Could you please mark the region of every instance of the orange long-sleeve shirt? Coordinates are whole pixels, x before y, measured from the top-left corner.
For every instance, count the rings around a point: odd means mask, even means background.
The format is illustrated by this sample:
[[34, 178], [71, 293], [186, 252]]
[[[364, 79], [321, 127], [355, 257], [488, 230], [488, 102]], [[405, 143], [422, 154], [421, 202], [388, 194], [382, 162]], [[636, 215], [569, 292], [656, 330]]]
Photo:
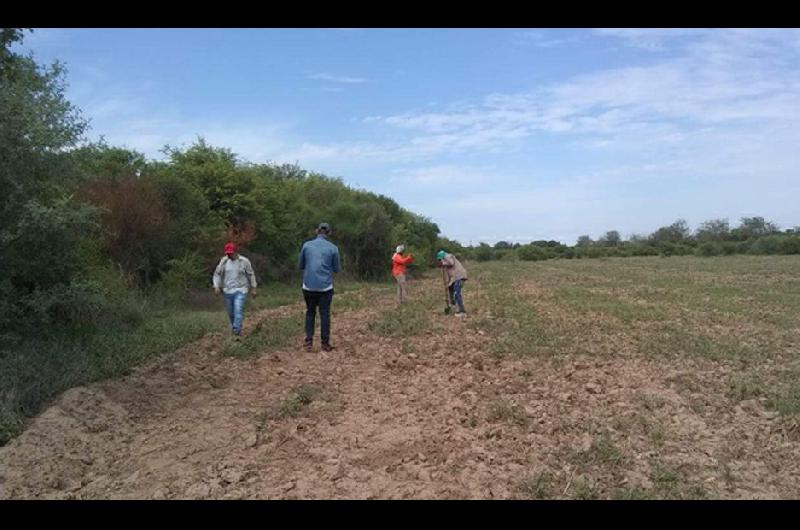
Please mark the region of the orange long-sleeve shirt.
[[409, 256], [404, 258], [400, 253], [395, 253], [393, 257], [393, 267], [392, 272], [393, 276], [405, 275], [407, 271], [407, 265], [414, 261], [413, 255], [409, 253]]

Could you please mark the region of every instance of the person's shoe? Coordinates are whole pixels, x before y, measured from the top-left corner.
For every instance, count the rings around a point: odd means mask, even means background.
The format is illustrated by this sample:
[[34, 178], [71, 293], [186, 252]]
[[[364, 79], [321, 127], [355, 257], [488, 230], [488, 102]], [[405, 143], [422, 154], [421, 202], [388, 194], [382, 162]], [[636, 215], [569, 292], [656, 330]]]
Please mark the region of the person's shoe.
[[326, 352], [329, 352], [334, 350], [335, 349], [332, 345], [328, 344], [322, 344], [322, 350]]
[[311, 352], [313, 348], [313, 339], [308, 338], [304, 338], [304, 347], [306, 351]]
[[466, 317], [467, 313], [464, 311], [457, 311], [456, 314], [457, 317]]

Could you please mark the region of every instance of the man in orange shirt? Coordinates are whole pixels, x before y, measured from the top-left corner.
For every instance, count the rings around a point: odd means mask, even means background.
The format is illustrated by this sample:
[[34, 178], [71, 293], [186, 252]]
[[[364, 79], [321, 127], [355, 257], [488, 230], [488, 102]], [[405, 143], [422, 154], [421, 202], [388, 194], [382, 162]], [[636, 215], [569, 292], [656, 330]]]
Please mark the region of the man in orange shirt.
[[414, 261], [413, 254], [409, 253], [408, 257], [403, 257], [404, 245], [400, 245], [396, 247], [396, 252], [392, 257], [393, 265], [392, 273], [397, 282], [398, 290], [398, 303], [401, 304], [406, 301], [407, 297], [406, 277], [407, 271], [407, 265]]

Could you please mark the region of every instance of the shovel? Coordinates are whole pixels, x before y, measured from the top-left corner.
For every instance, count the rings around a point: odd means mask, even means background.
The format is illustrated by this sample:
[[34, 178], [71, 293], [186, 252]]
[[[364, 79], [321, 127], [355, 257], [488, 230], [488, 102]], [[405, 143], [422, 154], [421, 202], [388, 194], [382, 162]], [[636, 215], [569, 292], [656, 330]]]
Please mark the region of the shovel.
[[446, 301], [446, 306], [443, 312], [447, 315], [449, 315], [451, 311], [450, 299], [450, 295], [447, 282], [447, 277], [446, 272], [443, 267], [442, 271], [443, 275], [443, 282], [445, 291]]

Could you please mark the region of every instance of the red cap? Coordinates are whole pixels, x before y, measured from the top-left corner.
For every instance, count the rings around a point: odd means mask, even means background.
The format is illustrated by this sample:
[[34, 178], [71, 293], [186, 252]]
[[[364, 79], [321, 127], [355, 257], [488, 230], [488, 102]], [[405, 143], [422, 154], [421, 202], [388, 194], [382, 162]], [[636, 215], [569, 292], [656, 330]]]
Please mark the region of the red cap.
[[225, 254], [232, 254], [236, 253], [237, 249], [236, 243], [230, 242], [226, 244], [224, 248]]

